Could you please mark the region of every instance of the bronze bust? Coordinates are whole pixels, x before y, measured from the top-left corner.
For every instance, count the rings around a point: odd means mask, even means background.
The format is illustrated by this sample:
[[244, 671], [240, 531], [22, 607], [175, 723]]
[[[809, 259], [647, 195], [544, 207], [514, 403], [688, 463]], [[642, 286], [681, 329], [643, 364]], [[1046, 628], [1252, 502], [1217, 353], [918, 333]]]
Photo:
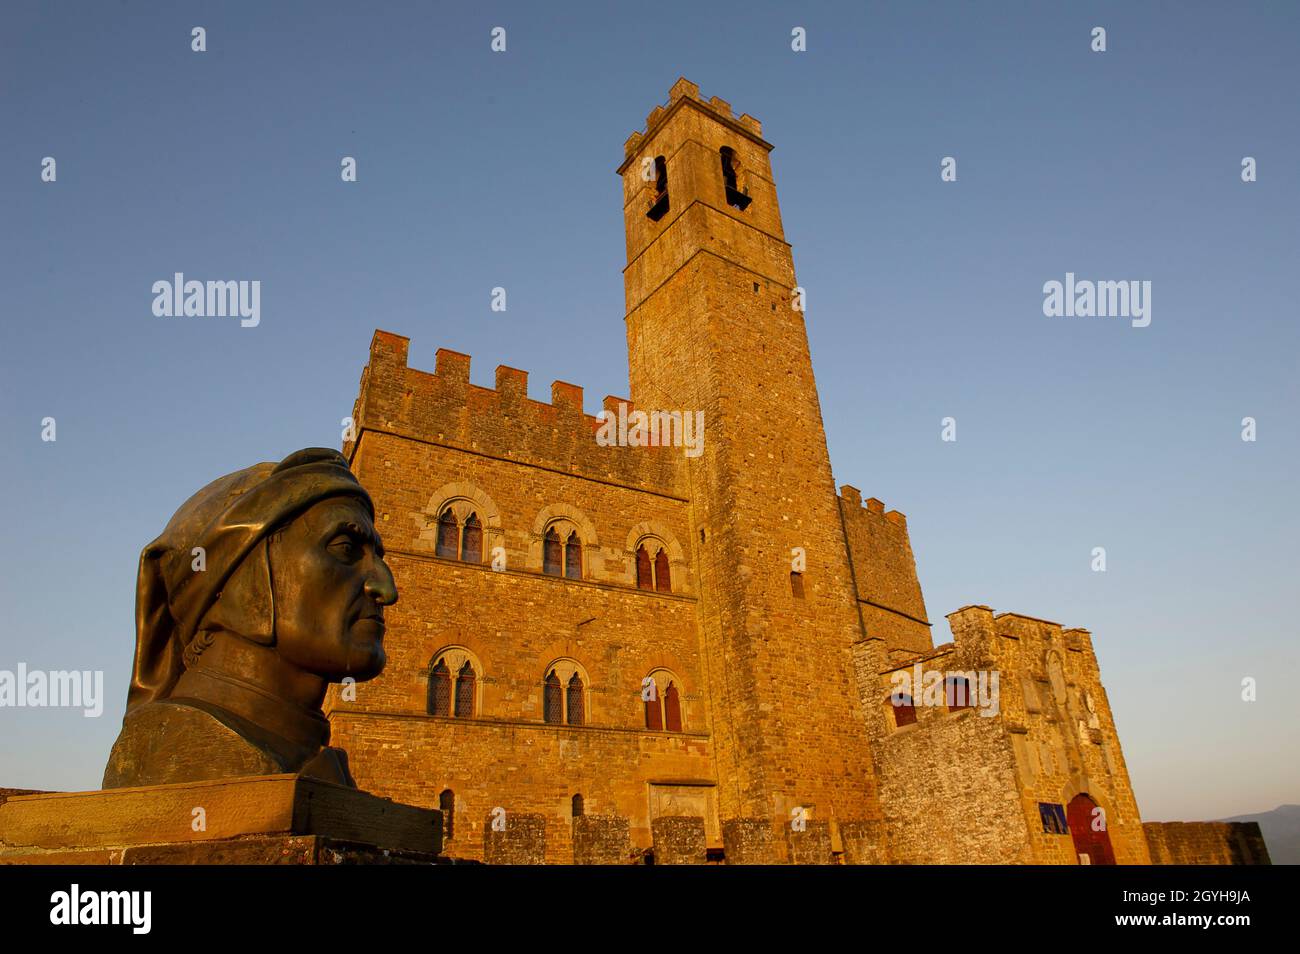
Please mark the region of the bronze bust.
[[329, 683], [374, 678], [385, 665], [383, 608], [397, 601], [396, 587], [374, 524], [373, 504], [338, 451], [309, 447], [276, 464], [262, 463], [218, 479], [183, 503], [163, 532], [141, 554], [137, 587], [135, 660], [123, 727], [109, 758], [103, 781], [104, 789], [264, 774], [300, 773], [354, 787], [343, 750], [328, 747], [330, 727], [320, 708]]

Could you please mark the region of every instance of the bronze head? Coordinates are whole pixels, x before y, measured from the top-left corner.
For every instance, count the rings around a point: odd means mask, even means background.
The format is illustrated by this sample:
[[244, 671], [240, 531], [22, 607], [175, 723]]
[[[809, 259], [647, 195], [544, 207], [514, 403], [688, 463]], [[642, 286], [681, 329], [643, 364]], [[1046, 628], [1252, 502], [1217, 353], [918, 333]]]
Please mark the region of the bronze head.
[[137, 590], [135, 660], [124, 725], [105, 774], [105, 788], [297, 770], [351, 783], [343, 753], [326, 747], [330, 729], [320, 710], [327, 684], [350, 677], [361, 682], [380, 674], [385, 663], [383, 609], [398, 597], [374, 522], [373, 504], [337, 450], [313, 448], [296, 452], [277, 464], [263, 463], [217, 479], [187, 501], [141, 556]]

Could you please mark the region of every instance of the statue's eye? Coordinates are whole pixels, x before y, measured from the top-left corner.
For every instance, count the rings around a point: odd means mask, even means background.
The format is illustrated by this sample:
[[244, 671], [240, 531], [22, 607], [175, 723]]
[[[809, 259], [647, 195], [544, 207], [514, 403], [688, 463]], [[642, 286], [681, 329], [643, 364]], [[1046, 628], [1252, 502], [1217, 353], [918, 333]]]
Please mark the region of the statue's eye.
[[340, 535], [330, 542], [330, 549], [341, 559], [349, 563], [361, 557], [361, 548], [350, 536]]

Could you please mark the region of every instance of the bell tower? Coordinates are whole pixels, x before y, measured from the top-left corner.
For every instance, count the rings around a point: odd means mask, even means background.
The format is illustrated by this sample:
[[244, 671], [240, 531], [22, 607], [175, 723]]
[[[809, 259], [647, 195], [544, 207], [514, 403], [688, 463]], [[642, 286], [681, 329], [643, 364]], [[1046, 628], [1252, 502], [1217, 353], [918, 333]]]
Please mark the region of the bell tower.
[[861, 621], [826, 444], [790, 247], [785, 240], [769, 156], [759, 122], [746, 114], [736, 119], [726, 101], [701, 99], [697, 85], [679, 78], [667, 103], [649, 113], [646, 130], [627, 139], [622, 175], [628, 263], [624, 271], [631, 396], [637, 409], [704, 411], [703, 453], [684, 461], [692, 502], [700, 593], [699, 614], [722, 819], [762, 819], [780, 827], [800, 807], [816, 822], [873, 822], [880, 818], [870, 754], [849, 648], [861, 634]]

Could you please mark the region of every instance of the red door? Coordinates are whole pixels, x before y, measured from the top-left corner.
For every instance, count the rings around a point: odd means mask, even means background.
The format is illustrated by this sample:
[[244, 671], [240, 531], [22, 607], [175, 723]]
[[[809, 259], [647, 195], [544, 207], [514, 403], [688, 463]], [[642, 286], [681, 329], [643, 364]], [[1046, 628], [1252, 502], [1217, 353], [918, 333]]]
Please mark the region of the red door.
[[1077, 855], [1087, 855], [1091, 865], [1116, 865], [1104, 814], [1089, 795], [1081, 793], [1068, 802], [1067, 821]]

